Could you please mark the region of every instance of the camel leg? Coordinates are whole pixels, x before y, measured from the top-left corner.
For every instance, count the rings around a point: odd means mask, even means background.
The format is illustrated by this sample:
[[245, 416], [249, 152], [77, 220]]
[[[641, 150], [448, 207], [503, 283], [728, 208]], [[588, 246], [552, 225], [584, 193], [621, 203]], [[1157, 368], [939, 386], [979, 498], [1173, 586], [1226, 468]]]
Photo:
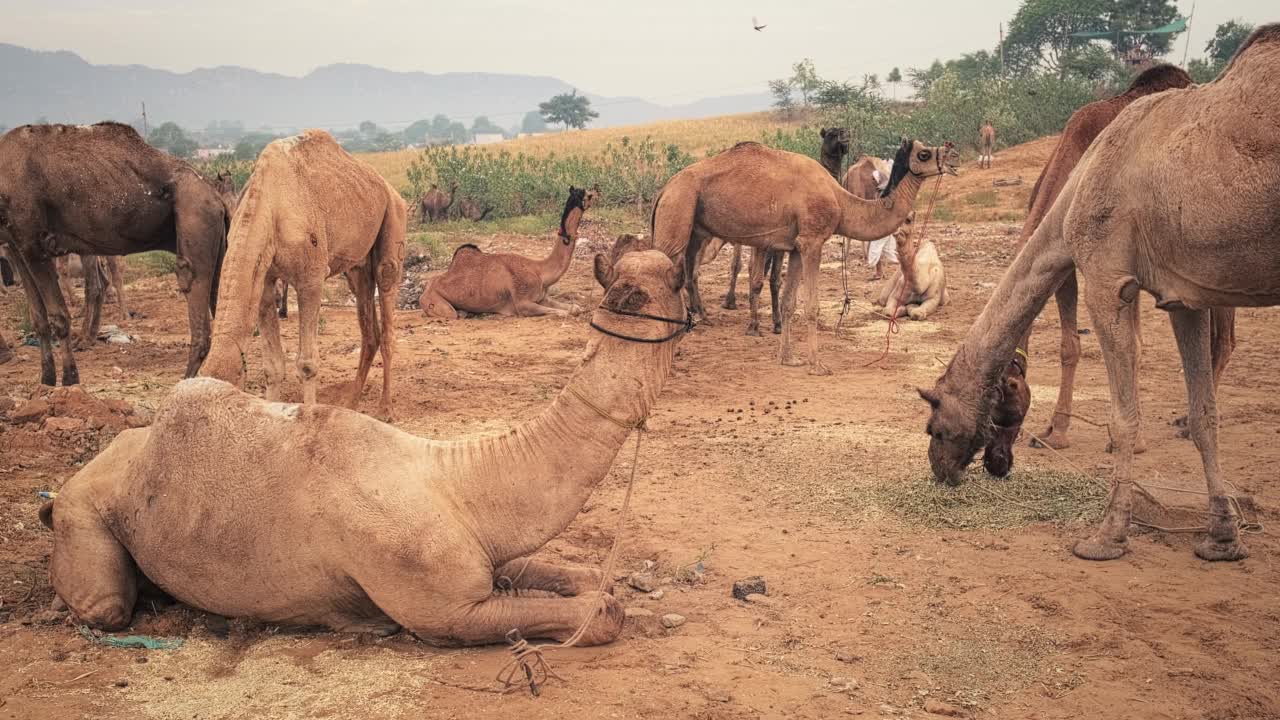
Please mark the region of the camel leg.
[[[274, 300], [274, 294], [264, 291], [259, 302], [259, 319], [258, 324], [259, 334], [264, 344], [263, 357], [266, 379], [265, 399], [269, 401], [276, 402], [281, 400], [281, 390], [285, 375], [285, 356], [280, 335], [279, 321]], [[268, 276], [265, 288], [274, 287], [275, 279]]]
[[684, 259], [685, 263], [686, 287], [689, 301], [688, 308], [702, 323], [710, 325], [705, 309], [702, 303], [698, 286], [698, 264], [701, 249], [709, 237], [706, 233], [695, 229], [691, 235]]
[[751, 336], [759, 336], [759, 298], [764, 286], [765, 267], [770, 252], [759, 248], [753, 248], [751, 255], [749, 267], [749, 298], [750, 320], [745, 334]]
[[[1215, 392], [1220, 386], [1221, 380], [1236, 345], [1234, 329], [1235, 323], [1235, 308], [1211, 308], [1211, 329], [1210, 333], [1211, 353]], [[1191, 436], [1187, 426], [1188, 417], [1184, 415], [1174, 420], [1172, 424], [1180, 428], [1176, 435], [1184, 439]]]
[[1182, 359], [1189, 401], [1188, 429], [1202, 460], [1209, 494], [1209, 509], [1208, 536], [1194, 548], [1196, 555], [1205, 560], [1239, 560], [1248, 556], [1248, 552], [1238, 535], [1237, 519], [1227, 497], [1217, 456], [1219, 418], [1217, 410], [1210, 339], [1211, 323], [1210, 310], [1179, 310], [1169, 313]]
[[770, 292], [773, 334], [781, 334], [782, 318], [779, 307], [780, 299], [780, 288], [782, 281], [783, 251], [769, 251], [766, 260], [766, 270], [769, 274]]
[[798, 364], [793, 359], [791, 344], [797, 290], [801, 273], [801, 263], [799, 250], [789, 250], [788, 270], [781, 300], [782, 332], [780, 355], [780, 364], [789, 366]]
[[[211, 344], [212, 318], [216, 312], [223, 252], [226, 244], [225, 208], [221, 202], [209, 196], [204, 188], [197, 189], [188, 185], [200, 185], [204, 182], [193, 175], [186, 175], [179, 182], [175, 202], [177, 241], [176, 274], [180, 291], [185, 295], [188, 311], [190, 346], [185, 378], [195, 377], [208, 354]], [[243, 298], [248, 303], [246, 318], [250, 317], [256, 298]]]
[[430, 279], [419, 301], [419, 305], [424, 315], [430, 318], [453, 320], [459, 317], [458, 312], [449, 301], [433, 288], [434, 281]]
[[1107, 282], [1094, 282], [1086, 286], [1088, 308], [1101, 344], [1109, 381], [1112, 404], [1111, 435], [1116, 448], [1110, 499], [1101, 524], [1093, 535], [1076, 543], [1072, 552], [1083, 559], [1106, 560], [1118, 558], [1127, 551], [1127, 535], [1132, 506], [1132, 465], [1139, 424], [1136, 371], [1137, 340], [1132, 307], [1138, 304], [1136, 296], [1127, 301]]
[[102, 310], [105, 298], [105, 277], [99, 256], [82, 255], [81, 259], [84, 272], [85, 299], [80, 337], [76, 343], [76, 350], [91, 349], [96, 341], [101, 321]]
[[105, 261], [110, 277], [110, 284], [115, 290], [120, 321], [123, 322], [129, 319], [125, 296], [123, 276], [123, 265], [124, 261], [123, 257], [105, 256]]
[[[536, 560], [521, 558], [507, 563], [495, 571], [495, 580], [506, 578], [512, 588], [518, 590], [524, 589], [551, 592], [564, 597], [579, 596], [600, 589], [602, 574], [599, 569], [574, 566], [560, 566]], [[606, 588], [606, 592], [612, 596], [612, 587]]]
[[396, 342], [395, 329], [396, 312], [401, 275], [397, 264], [397, 271], [388, 286], [388, 276], [380, 272], [376, 280], [377, 285], [381, 331], [380, 351], [383, 375], [382, 394], [378, 411], [380, 419], [386, 422], [394, 422], [395, 416], [392, 389], [392, 365]]
[[278, 316], [282, 319], [287, 319], [288, 315], [288, 283], [282, 280], [279, 284], [278, 311]]
[[[1078, 281], [1074, 269], [1055, 292], [1055, 299], [1059, 312], [1061, 332], [1060, 352], [1061, 374], [1058, 396], [1051, 421], [1041, 437], [1045, 444], [1054, 449], [1064, 449], [1071, 446], [1069, 431], [1071, 425], [1074, 383], [1080, 355], [1080, 341], [1078, 331]], [[1036, 446], [1035, 440], [1031, 440], [1032, 447]]]
[[347, 271], [346, 278], [351, 292], [355, 299], [358, 322], [361, 338], [361, 348], [356, 376], [353, 382], [347, 407], [358, 411], [360, 400], [374, 356], [381, 344], [380, 332], [378, 327], [372, 273], [372, 268], [366, 263], [354, 267]]
[[[805, 309], [805, 315], [810, 334], [808, 340], [809, 350], [810, 374], [819, 375], [830, 375], [831, 371], [821, 362], [818, 352], [818, 284], [820, 273], [821, 251], [821, 243], [817, 242], [815, 251], [802, 257], [806, 304]], [[804, 242], [798, 239], [797, 246], [802, 246]]]
[[554, 315], [567, 318], [570, 314], [566, 311], [540, 304], [531, 300], [517, 300], [512, 303], [513, 314], [519, 317], [531, 317], [547, 315]]
[[46, 305], [38, 289], [33, 275], [27, 265], [26, 257], [19, 257], [15, 249], [13, 265], [21, 279], [23, 291], [27, 298], [32, 326], [39, 341], [41, 357], [41, 385], [56, 386], [57, 378], [53, 349], [53, 332], [48, 318]]
[[[295, 288], [298, 302], [299, 330], [299, 352], [297, 362], [297, 371], [302, 384], [304, 404], [314, 404], [316, 400], [317, 375], [319, 371], [318, 353], [319, 312], [322, 299], [323, 279], [318, 280], [307, 278]], [[263, 293], [270, 299], [270, 293]]]
[[722, 305], [722, 309], [736, 309], [736, 284], [741, 266], [742, 245], [734, 244], [733, 249], [729, 272], [729, 286]]
[[66, 499], [54, 500], [53, 523], [54, 548], [50, 564], [50, 576], [55, 591], [77, 619], [93, 628], [114, 631], [127, 627], [131, 621], [138, 591], [138, 582], [134, 563], [124, 546], [113, 537], [94, 507], [80, 503], [74, 508], [65, 506]]
[[548, 295], [541, 300], [541, 304], [554, 309], [564, 311], [572, 315], [581, 312], [581, 308], [577, 305], [573, 303], [568, 303], [562, 302]]
[[368, 592], [375, 603], [394, 620], [428, 644], [448, 646], [472, 646], [503, 642], [512, 629], [518, 630], [524, 639], [545, 638], [562, 641], [572, 636], [587, 617], [592, 619], [578, 646], [592, 646], [612, 642], [620, 635], [624, 620], [624, 610], [613, 596], [596, 592], [589, 592], [573, 597], [528, 597], [491, 595], [475, 601], [460, 603], [453, 598], [412, 598], [398, 593], [394, 600], [406, 599], [405, 607], [381, 600], [377, 592]]
[[0, 331], [0, 364], [4, 364], [13, 359], [14, 355], [12, 349], [4, 335], [3, 331]]
[[935, 287], [926, 292], [924, 301], [919, 304], [914, 312], [908, 313], [913, 320], [925, 320], [937, 310], [942, 305], [943, 299], [943, 292]]
[[[34, 257], [24, 252], [18, 267], [24, 269], [23, 280], [33, 312], [33, 319], [38, 329], [43, 319], [46, 334], [41, 339], [42, 344], [49, 336], [50, 346], [50, 368], [46, 374], [44, 367], [42, 346], [42, 383], [55, 386], [52, 367], [52, 340], [58, 340], [62, 357], [62, 385], [67, 386], [79, 384], [78, 369], [74, 360], [70, 315], [58, 284], [56, 270], [51, 259]], [[37, 301], [32, 301], [33, 294]]]

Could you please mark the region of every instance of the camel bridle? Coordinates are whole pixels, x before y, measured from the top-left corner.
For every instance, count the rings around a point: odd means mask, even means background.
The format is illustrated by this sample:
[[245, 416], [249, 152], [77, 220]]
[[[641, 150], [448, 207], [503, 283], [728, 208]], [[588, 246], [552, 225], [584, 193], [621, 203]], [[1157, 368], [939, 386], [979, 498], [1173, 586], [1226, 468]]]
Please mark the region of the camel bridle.
[[682, 320], [660, 316], [616, 309], [603, 304], [597, 308], [616, 315], [651, 320], [681, 326], [670, 334], [660, 338], [648, 338], [625, 335], [600, 326], [593, 319], [590, 323], [590, 327], [606, 335], [619, 339], [632, 342], [651, 344], [660, 344], [672, 340], [692, 331], [695, 325], [692, 313], [686, 307], [686, 318]]
[[[936, 176], [941, 176], [946, 174], [943, 168], [943, 157], [947, 154], [954, 148], [954, 144], [947, 140], [944, 145], [931, 151], [936, 164], [937, 170]], [[917, 173], [911, 169], [908, 163], [908, 171], [915, 177], [919, 178], [932, 177], [921, 173]]]

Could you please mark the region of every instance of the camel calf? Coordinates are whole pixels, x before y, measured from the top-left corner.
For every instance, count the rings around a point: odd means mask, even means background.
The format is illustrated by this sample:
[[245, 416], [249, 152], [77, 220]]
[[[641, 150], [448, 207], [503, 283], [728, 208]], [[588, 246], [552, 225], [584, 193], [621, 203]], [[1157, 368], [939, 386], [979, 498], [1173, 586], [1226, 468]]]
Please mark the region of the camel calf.
[[[894, 235], [898, 257], [902, 260], [893, 277], [883, 286], [874, 306], [876, 310], [897, 317], [907, 316], [914, 320], [924, 320], [940, 307], [948, 302], [945, 272], [935, 244], [929, 240], [917, 243], [912, 240], [914, 216], [914, 211]], [[907, 288], [904, 296], [904, 284]]]

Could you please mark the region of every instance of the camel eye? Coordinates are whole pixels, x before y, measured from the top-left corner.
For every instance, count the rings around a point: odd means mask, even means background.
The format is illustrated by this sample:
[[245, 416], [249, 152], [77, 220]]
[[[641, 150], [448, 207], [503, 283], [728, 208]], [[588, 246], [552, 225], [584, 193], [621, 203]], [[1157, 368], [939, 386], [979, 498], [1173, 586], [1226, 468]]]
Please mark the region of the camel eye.
[[922, 162], [925, 162], [931, 159], [933, 153], [929, 150], [922, 150], [917, 154], [917, 158]]

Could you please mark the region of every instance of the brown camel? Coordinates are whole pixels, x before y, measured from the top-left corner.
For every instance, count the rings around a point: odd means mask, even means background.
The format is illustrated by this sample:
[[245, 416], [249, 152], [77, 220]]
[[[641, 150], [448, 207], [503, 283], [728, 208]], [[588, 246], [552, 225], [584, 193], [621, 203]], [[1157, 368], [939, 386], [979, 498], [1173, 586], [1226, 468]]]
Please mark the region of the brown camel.
[[[1188, 428], [1202, 459], [1209, 495], [1208, 535], [1195, 549], [1203, 560], [1235, 560], [1246, 556], [1219, 466], [1217, 439], [1218, 418], [1210, 346], [1210, 308], [1280, 306], [1280, 199], [1280, 117], [1273, 110], [1280, 106], [1280, 23], [1255, 29], [1217, 79], [1204, 85], [1168, 90], [1132, 102], [1102, 131], [1085, 152], [1047, 216], [1015, 260], [934, 388], [920, 393], [931, 406], [929, 460], [936, 479], [954, 484], [987, 438], [997, 379], [1047, 299], [1077, 267], [1085, 280], [1085, 299], [1099, 336], [1110, 383], [1116, 461], [1109, 504], [1098, 531], [1072, 548], [1077, 557], [1110, 560], [1126, 553], [1132, 501], [1132, 469], [1138, 425], [1136, 336], [1133, 307], [1143, 289], [1155, 297], [1157, 307], [1169, 312], [1181, 357], [1189, 399]], [[1220, 182], [1204, 182], [1207, 167]]]
[[[1192, 79], [1180, 68], [1165, 64], [1150, 68], [1137, 76], [1125, 92], [1112, 98], [1091, 103], [1077, 110], [1069, 120], [1053, 153], [1034, 186], [1018, 246], [1023, 248], [1049, 211], [1081, 157], [1092, 142], [1122, 110], [1139, 98], [1170, 89], [1189, 87]], [[1055, 292], [1061, 327], [1061, 377], [1056, 405], [1050, 423], [1040, 438], [1048, 445], [1057, 449], [1069, 448], [1074, 380], [1080, 354], [1077, 314], [1078, 285], [1074, 271]], [[1213, 308], [1211, 338], [1215, 383], [1221, 378], [1234, 347], [1234, 308]], [[1029, 352], [1030, 330], [1019, 346]], [[1141, 452], [1145, 447], [1140, 434], [1134, 451]], [[1138, 328], [1139, 317], [1135, 303], [1133, 323]], [[1039, 445], [1033, 438], [1031, 445]]]
[[[379, 412], [384, 418], [392, 415], [391, 385], [395, 311], [405, 246], [406, 206], [399, 194], [373, 168], [349, 155], [324, 131], [308, 130], [304, 134], [271, 142], [259, 156], [233, 220], [222, 290], [225, 308], [214, 326], [213, 343], [203, 374], [243, 386], [247, 348], [256, 320], [264, 342], [268, 400], [279, 400], [286, 362], [280, 339], [274, 288], [278, 278], [296, 287], [300, 320], [298, 367], [305, 404], [316, 403], [316, 376], [319, 370], [317, 337], [322, 288], [326, 279], [343, 272], [355, 299], [362, 341], [359, 363], [348, 404], [357, 408], [374, 355], [381, 350], [384, 380]], [[381, 309], [381, 331], [375, 301], [375, 286]]]
[[[891, 173], [889, 165], [882, 159], [870, 156], [862, 156], [856, 162], [852, 163], [841, 180], [841, 184], [849, 193], [866, 200], [872, 200], [880, 196], [881, 191]], [[870, 280], [875, 281], [883, 279], [886, 260], [883, 253], [873, 265], [874, 272]], [[863, 242], [864, 256], [869, 262], [872, 242]], [[881, 238], [876, 240], [887, 242], [888, 238]], [[847, 257], [847, 246], [845, 252]]]
[[493, 209], [492, 205], [483, 205], [478, 201], [470, 197], [463, 197], [458, 202], [459, 213], [462, 218], [476, 222], [484, 220]]
[[578, 306], [560, 302], [549, 296], [548, 291], [566, 272], [572, 260], [578, 237], [578, 228], [584, 213], [595, 197], [595, 192], [571, 186], [561, 217], [557, 242], [548, 256], [540, 261], [509, 253], [486, 253], [473, 244], [462, 245], [457, 249], [447, 270], [426, 283], [419, 304], [426, 317], [456, 319], [460, 311], [474, 314], [493, 313], [526, 317], [550, 314], [565, 316], [579, 311]]
[[[454, 441], [426, 440], [339, 407], [271, 404], [208, 377], [181, 382], [163, 403], [152, 426], [123, 432], [40, 509], [40, 519], [54, 531], [50, 575], [53, 588], [79, 622], [108, 631], [129, 625], [141, 587], [156, 585], [182, 603], [220, 615], [293, 626], [324, 626], [340, 632], [394, 633], [402, 628], [427, 643], [452, 646], [499, 643], [515, 628], [526, 638], [566, 639], [590, 619], [579, 645], [611, 643], [621, 633], [625, 614], [597, 569], [553, 565], [529, 557], [573, 522], [635, 427], [649, 415], [669, 374], [678, 341], [662, 318], [684, 318], [681, 271], [658, 251], [630, 253], [611, 268], [597, 255], [596, 276], [607, 291], [593, 318], [583, 361], [545, 412], [502, 435]], [[498, 587], [538, 592], [494, 593]]]
[[436, 184], [432, 184], [429, 189], [419, 200], [422, 222], [434, 222], [447, 219], [449, 210], [453, 204], [458, 186], [458, 182], [451, 182], [448, 194], [441, 190]]
[[[90, 126], [32, 125], [17, 128], [0, 137], [0, 242], [8, 243], [28, 297], [41, 350], [41, 383], [51, 386], [57, 382], [52, 342], [61, 341], [63, 385], [80, 382], [70, 340], [70, 314], [58, 283], [53, 257], [69, 252], [87, 255], [119, 255], [159, 249], [177, 253], [176, 272], [180, 291], [186, 296], [191, 342], [185, 376], [195, 376], [209, 349], [211, 316], [214, 311], [229, 218], [216, 190], [190, 166], [148, 145], [131, 126], [108, 122]], [[102, 286], [96, 273], [90, 273], [87, 294], [95, 305]]]
[[994, 151], [996, 139], [996, 131], [990, 121], [985, 121], [979, 131], [979, 168], [990, 168]]
[[[757, 143], [740, 143], [724, 153], [695, 163], [677, 174], [662, 188], [650, 222], [655, 246], [672, 258], [684, 258], [690, 309], [706, 321], [694, 271], [702, 245], [711, 237], [766, 250], [787, 250], [791, 257], [781, 304], [783, 321], [780, 359], [783, 365], [804, 364], [792, 358], [790, 331], [799, 281], [802, 275], [806, 284], [805, 315], [810, 326], [809, 343], [810, 373], [830, 374], [818, 357], [817, 330], [818, 308], [817, 287], [822, 246], [835, 233], [857, 240], [873, 240], [893, 233], [907, 216], [925, 178], [955, 171], [958, 154], [950, 147], [927, 147], [921, 143], [903, 140], [884, 198], [870, 202], [847, 193], [817, 161], [802, 155], [771, 149]], [[752, 277], [763, 277], [764, 253], [752, 255]], [[753, 316], [757, 311], [758, 292], [751, 295]]]

